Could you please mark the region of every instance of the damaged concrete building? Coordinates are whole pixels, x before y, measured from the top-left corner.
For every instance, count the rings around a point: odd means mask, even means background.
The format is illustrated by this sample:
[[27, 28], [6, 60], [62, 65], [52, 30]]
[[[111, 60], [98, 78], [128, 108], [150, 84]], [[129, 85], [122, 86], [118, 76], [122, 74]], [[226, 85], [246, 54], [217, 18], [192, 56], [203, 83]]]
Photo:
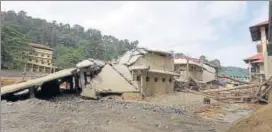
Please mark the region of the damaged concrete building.
[[[180, 56], [182, 57], [175, 57], [174, 60], [174, 64], [175, 72], [179, 73], [180, 75], [180, 77], [176, 80], [183, 81], [187, 80], [188, 77], [191, 77], [196, 80], [201, 81], [203, 80], [203, 66], [200, 64], [198, 59], [195, 59], [190, 57], [184, 56]], [[187, 71], [188, 69], [188, 73]]]
[[[107, 63], [102, 69], [100, 73], [91, 80], [91, 85], [86, 89], [93, 89], [97, 93], [120, 93], [124, 95], [131, 95], [135, 96], [136, 95], [141, 98], [144, 97], [153, 96], [159, 94], [163, 94], [170, 93], [174, 91], [174, 84], [173, 77], [179, 75], [174, 72], [174, 62], [172, 54], [167, 52], [160, 51], [150, 50], [143, 48], [137, 48], [127, 52], [114, 63]], [[85, 96], [89, 96], [86, 93]]]
[[218, 88], [217, 77], [216, 78], [217, 71], [217, 67], [212, 65], [208, 63], [203, 63], [198, 59], [186, 56], [178, 56], [180, 57], [175, 57], [174, 60], [175, 72], [181, 75], [177, 78], [176, 77], [176, 81], [180, 82], [180, 83], [188, 81], [189, 78], [194, 80], [195, 81], [199, 84], [203, 86], [203, 87], [206, 86], [210, 88]]

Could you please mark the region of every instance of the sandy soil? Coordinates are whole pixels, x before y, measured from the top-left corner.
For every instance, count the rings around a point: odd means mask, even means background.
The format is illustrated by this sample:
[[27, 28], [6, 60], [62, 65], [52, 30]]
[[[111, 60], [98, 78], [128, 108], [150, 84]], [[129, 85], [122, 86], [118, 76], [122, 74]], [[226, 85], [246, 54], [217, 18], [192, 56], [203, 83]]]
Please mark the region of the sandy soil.
[[148, 103], [130, 102], [125, 101], [107, 100], [94, 101], [92, 100], [84, 100], [74, 96], [69, 95], [67, 96], [62, 96], [48, 100], [30, 99], [22, 101], [12, 102], [1, 101], [1, 131], [6, 132], [51, 132], [73, 132], [77, 131], [84, 132], [127, 132], [145, 132], [149, 131], [164, 132], [208, 132], [223, 131], [224, 125], [217, 122], [212, 122], [201, 119], [188, 112], [184, 112], [182, 108], [177, 106], [173, 107]]
[[268, 104], [268, 105], [262, 107], [255, 112], [239, 119], [234, 122], [231, 124], [229, 129], [228, 132], [271, 132], [272, 130], [272, 104]]

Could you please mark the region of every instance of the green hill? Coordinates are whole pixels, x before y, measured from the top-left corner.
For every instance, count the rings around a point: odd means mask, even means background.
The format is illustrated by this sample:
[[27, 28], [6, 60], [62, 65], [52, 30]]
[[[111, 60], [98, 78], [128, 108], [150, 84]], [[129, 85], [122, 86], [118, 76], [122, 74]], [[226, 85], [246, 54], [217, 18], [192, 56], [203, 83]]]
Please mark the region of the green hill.
[[[139, 41], [130, 41], [126, 39], [119, 39], [113, 36], [109, 35], [103, 35], [100, 30], [89, 28], [91, 29], [86, 29], [80, 25], [74, 25], [59, 23], [55, 21], [51, 22], [41, 18], [35, 18], [28, 16], [26, 12], [22, 11], [18, 12], [10, 11], [5, 12], [1, 12], [1, 24], [6, 27], [7, 30], [1, 32], [5, 32], [5, 37], [1, 36], [1, 43], [8, 48], [5, 52], [2, 47], [2, 54], [1, 58], [6, 61], [1, 64], [8, 64], [15, 61], [14, 52], [9, 52], [11, 47], [15, 47], [16, 46], [8, 46], [13, 43], [17, 43], [17, 42], [24, 43], [30, 42], [42, 44], [46, 45], [54, 49], [54, 56], [53, 54], [54, 63], [56, 66], [65, 68], [75, 66], [73, 65], [83, 59], [89, 58], [89, 57], [97, 59], [106, 60], [110, 60], [119, 56], [127, 51], [137, 47]], [[12, 33], [17, 35], [18, 33], [16, 42], [12, 39], [14, 36], [7, 36]], [[24, 39], [29, 41], [20, 41]]]

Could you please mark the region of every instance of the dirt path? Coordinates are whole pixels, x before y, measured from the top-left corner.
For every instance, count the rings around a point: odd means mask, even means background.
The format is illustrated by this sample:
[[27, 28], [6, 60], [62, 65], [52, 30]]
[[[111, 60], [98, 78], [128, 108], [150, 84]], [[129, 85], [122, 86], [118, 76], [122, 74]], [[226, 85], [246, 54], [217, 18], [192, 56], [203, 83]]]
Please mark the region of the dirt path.
[[6, 132], [48, 132], [46, 131], [55, 132], [73, 132], [77, 131], [84, 132], [139, 132], [153, 131], [160, 132], [210, 132], [221, 131], [219, 128], [221, 124], [214, 123], [200, 119], [188, 113], [183, 113], [182, 109], [165, 106], [140, 103], [136, 103], [110, 100], [99, 101], [85, 100], [72, 96], [63, 96], [50, 100], [29, 99], [24, 101], [11, 102], [1, 101], [1, 131]]

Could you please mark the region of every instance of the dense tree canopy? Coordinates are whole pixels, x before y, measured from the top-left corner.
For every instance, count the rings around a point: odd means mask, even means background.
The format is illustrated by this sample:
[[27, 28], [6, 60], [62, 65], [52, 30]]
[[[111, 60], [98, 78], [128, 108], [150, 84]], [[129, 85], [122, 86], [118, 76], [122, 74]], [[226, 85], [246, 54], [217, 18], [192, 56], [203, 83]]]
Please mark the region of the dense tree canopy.
[[[72, 67], [76, 63], [83, 59], [88, 58], [92, 58], [106, 60], [110, 60], [117, 57], [121, 55], [125, 52], [134, 48], [138, 46], [138, 41], [130, 41], [126, 39], [120, 40], [113, 36], [109, 35], [103, 35], [99, 30], [95, 29], [84, 29], [84, 27], [80, 25], [75, 25], [71, 26], [70, 24], [57, 23], [56, 21], [51, 22], [47, 22], [46, 20], [38, 18], [33, 18], [23, 11], [17, 13], [13, 11], [9, 11], [5, 12], [1, 12], [1, 20], [3, 25], [8, 26], [13, 30], [19, 33], [28, 38], [32, 42], [46, 45], [54, 49], [54, 64], [59, 67]], [[10, 34], [10, 40], [14, 36]]]
[[1, 61], [2, 59], [1, 67], [6, 68], [11, 68], [9, 67], [21, 69], [22, 65], [22, 62], [25, 62], [27, 58], [25, 57], [27, 56], [23, 56], [23, 52], [32, 50], [30, 46], [27, 44], [29, 41], [25, 36], [14, 29], [7, 26], [1, 26]]

